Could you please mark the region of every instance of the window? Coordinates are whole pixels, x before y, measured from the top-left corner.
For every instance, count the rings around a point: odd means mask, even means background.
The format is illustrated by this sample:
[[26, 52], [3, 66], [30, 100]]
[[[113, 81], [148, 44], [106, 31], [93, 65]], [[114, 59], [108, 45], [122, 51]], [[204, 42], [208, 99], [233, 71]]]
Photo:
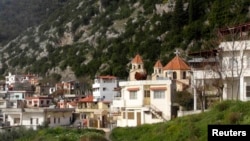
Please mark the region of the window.
[[236, 68], [238, 67], [238, 60], [237, 62], [236, 58], [230, 58], [229, 61], [229, 68], [233, 68], [231, 67]]
[[161, 69], [159, 69], [158, 72], [161, 73], [162, 73]]
[[128, 119], [134, 119], [134, 112], [129, 112], [127, 113], [128, 115]]
[[137, 91], [130, 91], [129, 95], [129, 99], [137, 99]]
[[48, 117], [47, 119], [47, 123], [50, 124], [50, 118]]
[[56, 118], [54, 116], [54, 123], [56, 123]]
[[39, 119], [37, 117], [36, 122], [37, 126], [39, 123]]
[[60, 116], [58, 119], [58, 123], [60, 123]]
[[49, 102], [51, 101], [47, 100], [47, 104], [51, 103]]
[[20, 122], [20, 118], [14, 118], [14, 124], [19, 124]]
[[184, 70], [182, 78], [185, 79], [186, 79], [186, 72]]
[[250, 56], [247, 60], [247, 67], [250, 68]]
[[150, 96], [150, 91], [148, 90], [144, 90], [144, 98], [149, 98]]
[[250, 97], [250, 86], [246, 86], [246, 96], [249, 97]]
[[164, 99], [165, 97], [165, 91], [161, 90], [156, 90], [158, 91], [154, 91], [154, 99]]
[[33, 123], [33, 119], [31, 117], [30, 119], [30, 123], [32, 126]]
[[173, 79], [177, 79], [177, 73], [175, 72], [173, 72]]
[[43, 102], [45, 101], [41, 100], [41, 104], [43, 104]]
[[124, 119], [126, 119], [126, 112], [122, 112], [123, 118]]

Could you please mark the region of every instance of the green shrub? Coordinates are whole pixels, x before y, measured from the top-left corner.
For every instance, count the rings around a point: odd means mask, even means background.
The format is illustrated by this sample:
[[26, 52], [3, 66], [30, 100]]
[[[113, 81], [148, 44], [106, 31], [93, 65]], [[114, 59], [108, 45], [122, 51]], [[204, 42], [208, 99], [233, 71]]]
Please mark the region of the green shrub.
[[227, 117], [230, 124], [236, 124], [240, 122], [242, 113], [236, 112], [232, 112], [230, 113], [229, 113], [228, 117]]

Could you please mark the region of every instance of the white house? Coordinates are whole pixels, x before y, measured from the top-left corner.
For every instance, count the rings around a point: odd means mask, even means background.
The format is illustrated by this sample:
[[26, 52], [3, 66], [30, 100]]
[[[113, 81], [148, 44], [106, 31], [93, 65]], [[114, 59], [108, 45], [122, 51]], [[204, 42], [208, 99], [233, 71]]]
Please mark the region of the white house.
[[117, 119], [117, 126], [122, 127], [131, 126], [135, 126], [147, 123], [153, 123], [160, 122], [171, 119], [171, 80], [148, 80], [130, 81], [120, 82], [119, 85], [121, 89], [121, 97], [116, 97], [113, 102], [111, 109], [116, 112], [121, 112], [120, 118]]
[[107, 101], [111, 102], [112, 101], [114, 96], [116, 92], [115, 93], [114, 88], [116, 88], [118, 84], [118, 81], [116, 77], [115, 76], [111, 76], [108, 75], [104, 76], [99, 76], [94, 79], [94, 84], [92, 86], [94, 99], [92, 100], [97, 101], [103, 100], [101, 101]]
[[129, 76], [129, 81], [123, 81], [119, 82], [119, 87], [115, 89], [119, 92], [115, 97], [112, 103], [111, 110], [111, 114], [115, 118], [118, 127], [135, 126], [148, 123], [150, 124], [153, 123], [161, 122], [170, 120], [173, 116], [176, 116], [176, 112], [173, 107], [174, 107], [172, 100], [175, 91], [180, 91], [185, 90], [187, 85], [189, 85], [188, 71], [190, 70], [189, 66], [177, 55], [165, 66], [163, 67], [159, 59], [154, 66], [154, 71], [152, 75], [152, 79], [146, 78], [147, 74], [144, 68], [144, 64], [141, 56], [137, 54], [131, 62], [132, 66]]
[[219, 53], [217, 49], [212, 49], [214, 50], [201, 51], [189, 53], [189, 57], [191, 57], [191, 58], [188, 62], [190, 66], [191, 70], [190, 72], [191, 74], [191, 87], [193, 91], [192, 91], [194, 98], [194, 106], [193, 110], [195, 111], [201, 109], [201, 103], [197, 103], [200, 102], [199, 95], [203, 95], [204, 99], [204, 108], [206, 108], [210, 106], [210, 104], [217, 100], [217, 101], [220, 100], [220, 92], [222, 95], [222, 86], [223, 81], [219, 78], [223, 77], [219, 75], [221, 72], [220, 61], [218, 56], [218, 52]]
[[[240, 40], [236, 41], [225, 41], [220, 43], [217, 49], [214, 49], [206, 51], [202, 51], [188, 54], [193, 58], [189, 60], [190, 67], [191, 65], [192, 78], [191, 78], [194, 95], [194, 110], [198, 109], [197, 101], [198, 97], [197, 94], [197, 90], [201, 86], [206, 88], [202, 93], [206, 100], [205, 107], [207, 106], [215, 100], [235, 100], [237, 99], [242, 101], [246, 101], [250, 100], [250, 40]], [[224, 34], [230, 34], [230, 32]]]
[[4, 108], [3, 110], [2, 108], [3, 118], [3, 122], [6, 123], [10, 123], [7, 125], [12, 126], [23, 126], [27, 128], [32, 128], [36, 130], [38, 127], [46, 124], [50, 127], [53, 127], [65, 125], [70, 125], [73, 118], [72, 116], [72, 112], [76, 109], [72, 108], [63, 108], [65, 109], [57, 108]]
[[238, 99], [243, 101], [247, 101], [250, 100], [250, 40], [244, 40], [240, 41], [233, 41], [223, 42], [218, 46], [221, 50], [222, 58], [222, 65], [223, 71], [222, 69], [223, 74], [224, 84], [223, 95], [223, 99]]

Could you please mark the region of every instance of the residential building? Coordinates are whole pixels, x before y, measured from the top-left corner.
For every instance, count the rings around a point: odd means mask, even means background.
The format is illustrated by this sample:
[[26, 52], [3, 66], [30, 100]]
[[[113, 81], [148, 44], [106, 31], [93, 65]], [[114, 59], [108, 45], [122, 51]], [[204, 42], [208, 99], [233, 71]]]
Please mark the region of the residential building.
[[111, 76], [107, 75], [105, 76], [99, 76], [94, 79], [94, 84], [92, 86], [94, 99], [92, 100], [97, 101], [107, 101], [111, 102], [112, 101], [114, 96], [116, 92], [114, 90], [118, 85], [118, 81], [116, 77], [115, 76]]
[[33, 97], [29, 97], [25, 98], [26, 102], [26, 107], [49, 107], [52, 103], [52, 99], [53, 101], [52, 97], [42, 96], [35, 96]]
[[154, 66], [154, 71], [152, 74], [152, 79], [149, 79], [149, 76], [145, 77], [146, 71], [144, 68], [144, 64], [141, 57], [138, 53], [131, 62], [131, 67], [129, 77], [129, 81], [120, 81], [119, 86], [114, 89], [118, 91], [117, 92], [112, 103], [111, 110], [111, 115], [116, 122], [119, 127], [133, 126], [137, 126], [143, 124], [148, 124], [160, 122], [167, 121], [178, 115], [177, 114], [177, 111], [173, 102], [172, 103], [175, 91], [181, 91], [186, 89], [190, 85], [189, 76], [190, 67], [187, 64], [178, 54], [177, 54], [164, 68], [159, 59]]
[[77, 103], [76, 113], [77, 117], [76, 117], [75, 121], [80, 122], [82, 126], [87, 127], [103, 128], [107, 128], [108, 126], [108, 121], [110, 102], [108, 101], [94, 101], [94, 97], [92, 95], [88, 95], [87, 97], [80, 99]]
[[58, 108], [4, 108], [3, 110], [2, 108], [3, 117], [3, 121], [4, 123], [8, 123], [9, 126], [23, 126], [27, 128], [31, 128], [36, 130], [39, 126], [48, 125], [46, 126], [52, 127], [61, 126], [70, 125], [73, 118], [72, 116], [72, 112], [76, 109], [72, 108], [66, 108], [62, 109]]
[[202, 108], [201, 107], [199, 100], [200, 102], [202, 100], [198, 98], [202, 96], [203, 96], [204, 102], [204, 107], [205, 109], [209, 107], [210, 105], [216, 101], [220, 100], [220, 93], [222, 94], [223, 89], [222, 91], [223, 84], [222, 79], [222, 71], [220, 65], [220, 61], [218, 56], [219, 50], [215, 49], [210, 50], [202, 51], [201, 51], [189, 53], [189, 57], [191, 57], [191, 58], [188, 62], [191, 68], [191, 84], [194, 102], [193, 106], [194, 106], [193, 110], [195, 111]]
[[218, 46], [221, 50], [222, 60], [222, 69], [223, 67], [222, 73], [224, 81], [223, 94], [223, 99], [237, 99], [242, 101], [246, 101], [250, 100], [250, 64], [250, 40], [244, 40], [240, 41], [233, 41], [223, 42]]

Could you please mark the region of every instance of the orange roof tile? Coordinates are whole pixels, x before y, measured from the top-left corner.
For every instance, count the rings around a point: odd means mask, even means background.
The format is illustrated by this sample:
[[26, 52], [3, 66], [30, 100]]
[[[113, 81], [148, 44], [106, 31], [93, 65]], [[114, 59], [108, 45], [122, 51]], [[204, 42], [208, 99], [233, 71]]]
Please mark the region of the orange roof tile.
[[79, 102], [93, 102], [93, 96], [88, 96], [84, 98], [79, 100]]
[[117, 77], [113, 76], [107, 75], [105, 76], [99, 76], [96, 78], [105, 79], [115, 79]]
[[190, 70], [190, 67], [185, 63], [183, 59], [181, 59], [177, 54], [176, 57], [175, 57], [162, 69], [167, 70]]
[[143, 62], [141, 57], [138, 53], [132, 61], [132, 63], [143, 63]]
[[155, 63], [154, 67], [158, 68], [162, 68], [163, 67], [160, 60], [159, 60]]

